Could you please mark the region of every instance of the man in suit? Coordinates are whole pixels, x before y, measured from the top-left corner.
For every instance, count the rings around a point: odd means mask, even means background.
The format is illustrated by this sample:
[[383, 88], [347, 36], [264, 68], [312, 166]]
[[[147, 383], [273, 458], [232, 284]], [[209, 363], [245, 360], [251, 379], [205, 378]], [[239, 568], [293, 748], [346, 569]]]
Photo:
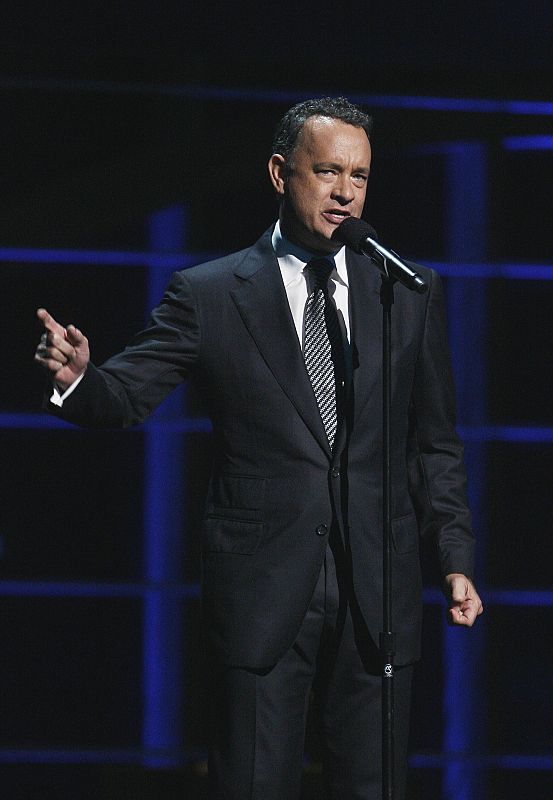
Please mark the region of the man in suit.
[[[268, 167], [280, 204], [279, 221], [249, 249], [176, 274], [146, 327], [122, 353], [97, 368], [90, 362], [87, 338], [72, 325], [64, 328], [43, 309], [37, 312], [46, 329], [35, 356], [56, 384], [48, 409], [81, 426], [126, 426], [138, 423], [180, 382], [190, 375], [200, 384], [213, 424], [215, 454], [203, 528], [203, 620], [213, 708], [210, 771], [212, 799], [291, 800], [299, 796], [307, 701], [314, 688], [323, 732], [327, 786], [332, 800], [374, 800], [381, 797], [381, 662], [377, 647], [382, 624], [382, 391], [380, 277], [367, 260], [336, 244], [331, 235], [344, 218], [362, 214], [371, 162], [370, 117], [341, 97], [298, 103], [280, 122]], [[393, 488], [393, 629], [396, 633], [396, 797], [404, 794], [412, 664], [419, 658], [421, 583], [418, 550], [420, 536], [435, 540], [453, 624], [471, 626], [483, 608], [471, 579], [473, 550], [461, 447], [454, 430], [454, 403], [439, 278], [421, 267], [430, 289], [424, 297], [397, 286], [393, 319], [392, 460]]]

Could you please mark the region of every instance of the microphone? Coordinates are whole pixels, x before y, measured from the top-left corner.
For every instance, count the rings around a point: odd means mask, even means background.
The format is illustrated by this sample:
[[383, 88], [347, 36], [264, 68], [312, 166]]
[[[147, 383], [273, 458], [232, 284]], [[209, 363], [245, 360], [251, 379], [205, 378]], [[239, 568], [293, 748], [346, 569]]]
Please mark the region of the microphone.
[[331, 238], [344, 244], [359, 254], [363, 254], [369, 257], [386, 277], [395, 279], [408, 288], [422, 294], [427, 291], [428, 285], [418, 273], [414, 271], [396, 254], [386, 248], [378, 242], [376, 232], [370, 224], [358, 218], [348, 216], [334, 231]]

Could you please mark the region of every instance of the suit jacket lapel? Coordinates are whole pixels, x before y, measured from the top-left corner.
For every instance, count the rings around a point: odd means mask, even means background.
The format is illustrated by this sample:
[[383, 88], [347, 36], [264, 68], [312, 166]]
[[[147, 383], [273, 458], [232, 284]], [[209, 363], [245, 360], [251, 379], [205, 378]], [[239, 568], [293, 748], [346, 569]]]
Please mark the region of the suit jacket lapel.
[[314, 436], [330, 458], [330, 448], [305, 365], [278, 264], [271, 242], [270, 230], [249, 251], [235, 272], [241, 284], [231, 291], [231, 295], [245, 324], [265, 361], [283, 390], [292, 402]]

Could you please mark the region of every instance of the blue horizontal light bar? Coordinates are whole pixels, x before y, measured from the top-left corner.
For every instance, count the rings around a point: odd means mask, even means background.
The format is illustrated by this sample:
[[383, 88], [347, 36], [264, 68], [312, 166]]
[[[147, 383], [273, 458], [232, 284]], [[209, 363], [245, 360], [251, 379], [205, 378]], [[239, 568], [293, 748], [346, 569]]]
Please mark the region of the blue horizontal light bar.
[[91, 749], [21, 748], [0, 748], [0, 763], [7, 764], [111, 764], [143, 764], [145, 760], [151, 758], [164, 759], [168, 766], [181, 766], [206, 760], [206, 754], [199, 749], [181, 750], [156, 750], [147, 748], [125, 749]]
[[206, 253], [186, 254], [172, 254], [149, 252], [84, 250], [76, 249], [8, 248], [0, 248], [0, 262], [20, 263], [63, 264], [98, 266], [158, 267], [165, 269], [183, 269], [216, 258], [213, 254]]
[[18, 429], [35, 430], [44, 429], [48, 430], [57, 429], [61, 429], [74, 430], [74, 426], [58, 418], [44, 414], [13, 412], [15, 413], [0, 413], [0, 428], [5, 429]]
[[[143, 764], [146, 758], [164, 756], [171, 765], [176, 764], [183, 765], [204, 762], [208, 756], [199, 749], [172, 751], [154, 751], [147, 749], [82, 749], [28, 748], [0, 748], [0, 764]], [[481, 755], [464, 753], [416, 753], [411, 755], [409, 761], [411, 767], [421, 769], [440, 769], [446, 764], [461, 761], [483, 766], [509, 770], [538, 771], [553, 771], [553, 756], [549, 755], [497, 754]]]
[[553, 607], [553, 591], [545, 590], [529, 590], [499, 589], [497, 590], [488, 590], [483, 593], [483, 600], [490, 605], [520, 607]]
[[[553, 607], [553, 591], [545, 590], [494, 589], [484, 591], [480, 593], [485, 604], [493, 606], [528, 607]], [[444, 595], [440, 589], [428, 587], [423, 590], [423, 600], [426, 605], [442, 605], [444, 602]]]
[[[22, 413], [15, 412], [13, 413], [0, 413], [0, 429], [9, 429], [32, 430], [40, 429], [49, 430], [57, 429], [76, 430], [75, 426], [56, 417], [46, 414]], [[209, 433], [212, 429], [211, 421], [207, 418], [199, 417], [197, 418], [183, 418], [172, 420], [152, 419], [145, 423], [129, 429], [130, 432], [142, 432], [146, 429], [164, 431], [175, 433]]]
[[[184, 269], [215, 258], [219, 255], [213, 253], [177, 254], [159, 254], [147, 252], [102, 251], [26, 248], [0, 248], [0, 262], [29, 264], [34, 263], [59, 265], [63, 264], [97, 266], [119, 266], [176, 269]], [[440, 262], [428, 261], [422, 257], [421, 261], [445, 277], [485, 278], [490, 279], [498, 278], [524, 280], [553, 280], [553, 264], [466, 263]]]
[[447, 764], [458, 762], [467, 762], [471, 764], [508, 770], [545, 771], [553, 770], [553, 755], [494, 754], [481, 755], [464, 752], [457, 753], [445, 753], [413, 754], [409, 760], [410, 766], [416, 768], [438, 769]]
[[9, 764], [138, 764], [142, 762], [143, 755], [140, 750], [109, 749], [103, 750], [56, 749], [40, 748], [32, 749], [0, 748], [0, 763]]
[[504, 149], [514, 151], [548, 151], [553, 150], [553, 136], [549, 135], [528, 135], [526, 136], [519, 136], [507, 137], [503, 139], [502, 144]]
[[458, 430], [460, 436], [464, 441], [481, 442], [533, 443], [549, 443], [553, 442], [553, 427], [521, 426], [460, 426]]
[[498, 263], [494, 264], [488, 263], [452, 263], [428, 261], [423, 258], [421, 262], [433, 268], [444, 277], [519, 280], [537, 280], [544, 281], [553, 280], [553, 264], [518, 264]]
[[[153, 592], [184, 599], [197, 599], [200, 595], [200, 587], [198, 583], [181, 584], [162, 582], [138, 583], [102, 583], [69, 581], [0, 580], [0, 596], [23, 597], [87, 597], [110, 598], [141, 598]], [[553, 607], [553, 591], [541, 590], [522, 590], [499, 589], [482, 592], [483, 599], [488, 605], [519, 607]], [[441, 605], [445, 602], [441, 589], [428, 587], [423, 590], [423, 599], [426, 605]]]
[[140, 598], [153, 593], [162, 593], [167, 596], [185, 599], [194, 599], [199, 597], [200, 589], [198, 583], [182, 584], [157, 582], [141, 583], [101, 583], [69, 581], [0, 580], [0, 596], [21, 597], [87, 597], [110, 598]]
[[[553, 136], [549, 135], [526, 135], [522, 136], [505, 137], [502, 141], [502, 146], [505, 150], [520, 151], [548, 151], [553, 149]], [[448, 140], [443, 141], [434, 141], [417, 145], [407, 148], [406, 152], [412, 155], [452, 155], [474, 144], [470, 141]]]
[[[544, 443], [553, 443], [553, 427], [523, 426], [463, 426], [458, 428], [459, 434], [464, 441], [470, 442]], [[45, 414], [21, 413], [0, 413], [0, 428], [7, 429], [46, 429], [58, 429], [75, 430], [74, 426], [55, 417]], [[141, 425], [133, 427], [129, 431], [140, 432], [146, 429], [164, 431], [175, 433], [209, 433], [212, 429], [211, 421], [205, 417], [191, 418], [184, 417], [171, 420], [153, 419]]]
[[[256, 89], [245, 87], [226, 88], [222, 87], [194, 86], [123, 82], [51, 79], [47, 78], [22, 78], [0, 77], [0, 86], [6, 89], [22, 89], [77, 93], [90, 92], [107, 94], [146, 95], [159, 95], [186, 99], [228, 101], [234, 102], [293, 103], [312, 97], [336, 94], [334, 90], [318, 89], [314, 90]], [[392, 95], [364, 94], [344, 91], [353, 102], [373, 107], [429, 111], [542, 116], [553, 116], [553, 102], [481, 98], [428, 97], [413, 95]]]

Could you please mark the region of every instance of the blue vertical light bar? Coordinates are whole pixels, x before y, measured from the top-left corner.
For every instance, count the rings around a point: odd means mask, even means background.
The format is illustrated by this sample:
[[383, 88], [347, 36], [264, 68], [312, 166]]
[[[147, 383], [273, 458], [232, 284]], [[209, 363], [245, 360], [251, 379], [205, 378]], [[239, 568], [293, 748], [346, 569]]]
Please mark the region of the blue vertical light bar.
[[[177, 765], [183, 748], [183, 600], [164, 590], [162, 585], [182, 581], [182, 567], [184, 524], [184, 456], [183, 437], [169, 428], [165, 431], [162, 424], [146, 428], [144, 460], [145, 492], [144, 521], [144, 578], [147, 583], [158, 584], [147, 589], [144, 600], [143, 655], [143, 720], [142, 741], [145, 752], [144, 763], [149, 767], [169, 767]], [[185, 230], [185, 215], [183, 206], [175, 206], [153, 214], [149, 222], [150, 246], [155, 253], [177, 253], [183, 251]], [[173, 270], [153, 259], [149, 267], [147, 302], [149, 309], [158, 304]], [[182, 391], [176, 391], [155, 412], [156, 421], [172, 421], [184, 413]]]
[[[482, 678], [483, 672], [484, 625], [481, 618], [471, 631], [444, 626], [444, 721], [443, 746], [447, 759], [443, 775], [443, 800], [482, 800], [486, 797], [484, 768], [466, 756], [481, 755], [485, 740]], [[449, 333], [457, 391], [458, 423], [465, 426], [484, 425], [486, 418], [486, 280], [480, 279], [449, 278], [447, 290]], [[488, 232], [487, 155], [484, 145], [477, 143], [454, 143], [445, 152], [446, 188], [446, 230], [449, 261], [478, 262], [486, 257]], [[476, 578], [478, 587], [482, 588], [481, 557], [485, 532], [484, 496], [486, 473], [486, 454], [484, 442], [471, 442], [466, 445], [465, 457], [469, 479], [469, 498], [478, 542]]]

